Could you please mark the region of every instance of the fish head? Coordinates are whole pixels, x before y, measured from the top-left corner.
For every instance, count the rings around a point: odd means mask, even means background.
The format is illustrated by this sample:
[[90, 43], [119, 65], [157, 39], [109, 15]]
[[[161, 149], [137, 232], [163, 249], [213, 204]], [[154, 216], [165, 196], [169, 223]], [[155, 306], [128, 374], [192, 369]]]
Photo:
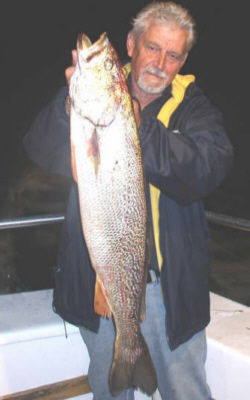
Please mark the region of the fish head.
[[97, 41], [93, 45], [87, 35], [83, 34], [79, 35], [77, 43], [78, 61], [73, 75], [71, 79], [70, 88], [71, 103], [77, 113], [82, 117], [87, 119], [96, 126], [107, 126], [111, 124], [121, 103], [124, 92], [127, 90], [125, 78], [116, 52], [110, 42], [106, 33], [103, 33]]

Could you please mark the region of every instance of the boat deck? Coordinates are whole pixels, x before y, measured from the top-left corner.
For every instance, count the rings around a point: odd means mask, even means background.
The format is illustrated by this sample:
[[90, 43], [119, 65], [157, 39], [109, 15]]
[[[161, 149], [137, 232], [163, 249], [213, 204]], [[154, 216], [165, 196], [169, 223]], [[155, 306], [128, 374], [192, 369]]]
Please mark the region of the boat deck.
[[[66, 323], [67, 338], [66, 339], [64, 323], [52, 310], [52, 290], [42, 290], [38, 291], [4, 295], [0, 295], [0, 398], [5, 395], [66, 380], [87, 374], [89, 359], [87, 350], [83, 343], [77, 328]], [[250, 308], [215, 294], [211, 292], [211, 323], [207, 329], [208, 345], [208, 355], [206, 365], [208, 380], [213, 396], [217, 400], [249, 400], [250, 385]], [[74, 399], [92, 400], [92, 394], [91, 393], [74, 397]], [[134, 397], [138, 400], [148, 399], [138, 391]]]

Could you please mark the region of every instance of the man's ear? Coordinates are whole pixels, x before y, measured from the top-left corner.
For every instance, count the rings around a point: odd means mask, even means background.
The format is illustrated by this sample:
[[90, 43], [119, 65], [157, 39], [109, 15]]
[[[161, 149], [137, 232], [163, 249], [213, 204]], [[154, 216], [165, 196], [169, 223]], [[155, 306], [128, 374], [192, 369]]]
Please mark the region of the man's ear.
[[135, 44], [134, 37], [134, 36], [131, 30], [128, 34], [127, 39], [127, 52], [129, 57], [133, 57], [132, 56]]

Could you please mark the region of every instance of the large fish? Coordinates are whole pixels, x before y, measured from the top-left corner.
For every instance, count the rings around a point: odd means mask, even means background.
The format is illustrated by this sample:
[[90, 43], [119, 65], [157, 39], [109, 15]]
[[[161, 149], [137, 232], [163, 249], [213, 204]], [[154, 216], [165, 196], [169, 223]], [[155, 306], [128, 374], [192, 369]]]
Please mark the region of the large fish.
[[113, 315], [116, 328], [116, 335], [113, 360], [110, 372], [109, 385], [111, 394], [115, 396], [133, 386], [150, 395], [157, 389], [156, 375], [148, 349], [140, 330], [140, 322], [143, 318], [146, 282], [145, 258], [147, 215], [142, 160], [140, 146], [131, 99], [117, 55], [105, 32], [93, 45], [85, 34], [79, 35], [77, 44], [78, 60], [70, 85], [71, 108], [70, 112], [71, 128], [72, 166], [74, 176], [78, 184], [80, 211], [83, 231], [93, 267], [96, 272], [95, 311], [99, 314], [109, 317]]

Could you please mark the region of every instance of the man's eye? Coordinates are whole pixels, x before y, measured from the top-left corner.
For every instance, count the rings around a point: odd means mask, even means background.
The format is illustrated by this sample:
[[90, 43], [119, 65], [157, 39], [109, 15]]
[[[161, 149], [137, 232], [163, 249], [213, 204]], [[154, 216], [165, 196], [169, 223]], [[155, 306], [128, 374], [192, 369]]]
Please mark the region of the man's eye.
[[168, 53], [168, 57], [174, 60], [178, 60], [178, 56], [174, 53], [170, 53], [172, 52]]
[[158, 51], [158, 48], [154, 46], [150, 45], [148, 45], [148, 49], [151, 51], [155, 51], [154, 52]]
[[167, 58], [168, 62], [173, 63], [178, 63], [182, 61], [183, 60], [183, 56], [181, 55], [175, 54], [177, 53], [167, 52]]

